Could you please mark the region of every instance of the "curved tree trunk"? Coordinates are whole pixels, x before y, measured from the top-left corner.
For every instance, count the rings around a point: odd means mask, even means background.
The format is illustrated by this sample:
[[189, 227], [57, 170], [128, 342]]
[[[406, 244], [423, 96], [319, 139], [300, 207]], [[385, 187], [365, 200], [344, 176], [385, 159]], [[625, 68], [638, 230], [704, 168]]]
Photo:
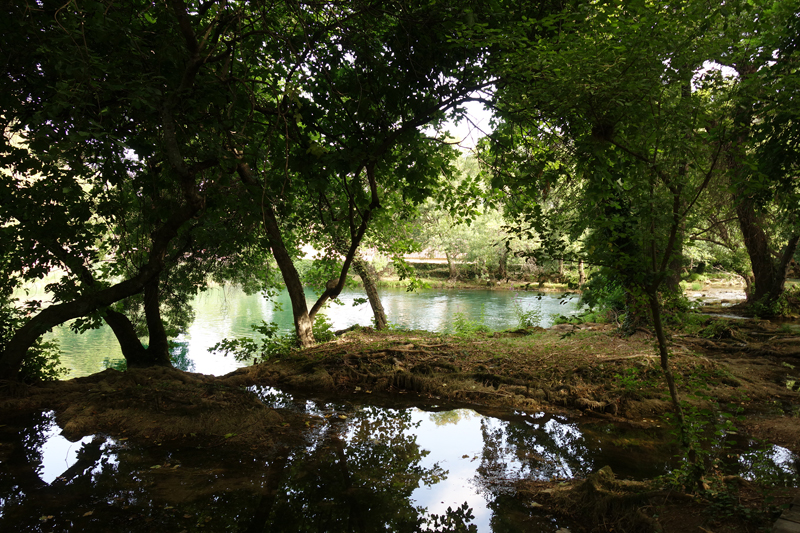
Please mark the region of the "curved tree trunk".
[[367, 208], [360, 211], [361, 221], [356, 227], [355, 220], [351, 219], [351, 242], [344, 259], [339, 278], [330, 281], [323, 293], [309, 311], [305, 299], [305, 295], [302, 282], [284, 243], [276, 214], [270, 202], [265, 200], [262, 187], [247, 164], [240, 159], [236, 169], [240, 178], [247, 186], [253, 200], [261, 211], [263, 223], [271, 250], [280, 270], [291, 301], [296, 333], [301, 347], [306, 348], [315, 344], [313, 333], [313, 319], [328, 299], [337, 297], [344, 287], [349, 269], [368, 226], [372, 211], [380, 207], [374, 173], [374, 163], [363, 167], [358, 171], [365, 170], [370, 185], [372, 201]]
[[381, 330], [386, 329], [388, 322], [377, 289], [375, 277], [372, 273], [373, 268], [358, 254], [354, 259], [352, 265], [357, 274], [361, 277], [374, 317], [376, 330]]
[[123, 355], [129, 368], [139, 368], [155, 366], [172, 366], [169, 350], [168, 340], [160, 314], [159, 282], [157, 278], [145, 287], [145, 298], [144, 307], [149, 336], [149, 344], [146, 349], [140, 341], [133, 325], [124, 314], [109, 308], [105, 312], [104, 320], [111, 328], [121, 347]]
[[788, 241], [777, 259], [774, 256], [761, 217], [757, 214], [752, 198], [744, 198], [737, 204], [736, 209], [737, 216], [744, 239], [744, 243], [750, 258], [753, 273], [752, 282], [747, 293], [747, 303], [766, 301], [767, 303], [776, 301], [784, 291], [786, 279], [791, 261], [797, 249], [800, 236], [794, 235]]
[[27, 351], [37, 338], [54, 327], [70, 320], [83, 316], [121, 300], [139, 293], [144, 289], [145, 282], [158, 273], [145, 268], [138, 276], [92, 294], [85, 295], [69, 302], [53, 305], [44, 309], [31, 319], [16, 332], [0, 355], [0, 379], [15, 379]]
[[158, 277], [145, 286], [144, 301], [145, 316], [149, 335], [149, 344], [147, 349], [148, 355], [148, 360], [144, 362], [146, 366], [172, 366], [169, 351], [169, 341], [161, 318], [160, 309], [160, 283]]

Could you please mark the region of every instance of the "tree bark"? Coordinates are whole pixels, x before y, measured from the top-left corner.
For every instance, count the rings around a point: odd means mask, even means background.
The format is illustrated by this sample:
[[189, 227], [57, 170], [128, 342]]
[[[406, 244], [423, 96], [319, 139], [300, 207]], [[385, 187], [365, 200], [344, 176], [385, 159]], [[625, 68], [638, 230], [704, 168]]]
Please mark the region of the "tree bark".
[[361, 277], [363, 285], [373, 312], [375, 323], [375, 327], [378, 331], [386, 329], [388, 323], [384, 309], [379, 296], [376, 283], [372, 272], [373, 268], [358, 254], [354, 259], [352, 265], [357, 274]]
[[586, 276], [584, 267], [584, 263], [582, 259], [580, 259], [578, 263], [579, 279], [579, 286], [583, 286], [586, 282]]
[[753, 275], [753, 290], [747, 293], [747, 303], [753, 303], [762, 300], [769, 292], [773, 284], [774, 265], [770, 253], [768, 239], [762, 223], [755, 210], [753, 198], [741, 198], [736, 205], [737, 218], [744, 240], [745, 247], [750, 258]]
[[144, 297], [144, 305], [146, 321], [148, 329], [149, 343], [147, 350], [148, 354], [148, 360], [144, 362], [146, 366], [172, 366], [170, 358], [168, 337], [164, 327], [160, 312], [160, 283], [159, 278], [156, 278], [145, 286]]
[[168, 338], [161, 319], [159, 305], [159, 282], [157, 279], [145, 286], [145, 301], [144, 306], [149, 340], [147, 349], [143, 346], [132, 323], [124, 314], [109, 308], [105, 312], [104, 320], [112, 329], [125, 357], [128, 368], [141, 368], [155, 366], [172, 366], [169, 350]]
[[458, 277], [458, 270], [453, 256], [450, 252], [446, 252], [446, 258], [448, 263], [449, 275], [449, 281], [455, 281]]
[[[306, 348], [314, 345], [315, 341], [313, 335], [313, 321], [309, 314], [303, 285], [291, 257], [285, 247], [275, 213], [269, 201], [260, 201], [259, 205], [262, 215], [262, 220], [272, 254], [276, 261], [291, 301], [295, 330], [301, 347]], [[240, 161], [236, 168], [241, 180], [248, 188], [252, 199], [256, 202], [262, 198], [262, 187], [253, 175], [248, 164]]]
[[683, 265], [683, 235], [679, 235], [676, 240], [673, 253], [669, 261], [663, 284], [663, 289], [667, 292], [674, 294], [682, 294], [682, 288], [680, 284]]
[[770, 291], [770, 300], [774, 301], [778, 299], [784, 291], [786, 280], [790, 271], [793, 258], [798, 248], [798, 244], [800, 241], [800, 235], [793, 235], [788, 241], [776, 266], [775, 273]]
[[498, 261], [498, 279], [503, 280], [508, 278], [507, 266], [508, 264], [508, 248], [503, 244], [500, 251]]
[[69, 302], [53, 305], [44, 309], [31, 319], [15, 333], [0, 356], [0, 379], [14, 379], [28, 350], [37, 338], [54, 327], [75, 318], [83, 316], [121, 300], [139, 293], [143, 290], [146, 282], [158, 274], [158, 268], [145, 268], [135, 277], [92, 294], [87, 294]]
[[660, 303], [658, 299], [658, 286], [652, 286], [646, 291], [650, 305], [653, 323], [657, 339], [661, 365], [668, 387], [674, 408], [678, 417], [681, 430], [681, 438], [683, 446], [688, 448], [689, 444], [685, 428], [685, 419], [672, 372], [669, 363], [669, 352], [662, 324]]
[[797, 249], [800, 236], [796, 235], [790, 237], [783, 249], [779, 258], [775, 259], [771, 250], [768, 237], [763, 228], [763, 223], [756, 211], [752, 198], [745, 198], [740, 200], [736, 207], [737, 216], [744, 239], [744, 243], [750, 258], [753, 273], [752, 278], [752, 283], [748, 285], [747, 299], [748, 303], [764, 302], [768, 304], [777, 300], [785, 290], [785, 284], [791, 261]]

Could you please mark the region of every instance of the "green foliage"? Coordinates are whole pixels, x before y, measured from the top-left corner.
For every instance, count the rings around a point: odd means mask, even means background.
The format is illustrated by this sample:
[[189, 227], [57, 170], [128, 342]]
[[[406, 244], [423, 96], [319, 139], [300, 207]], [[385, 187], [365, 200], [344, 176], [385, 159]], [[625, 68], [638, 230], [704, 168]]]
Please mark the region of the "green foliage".
[[336, 336], [332, 324], [326, 314], [320, 312], [315, 315], [313, 330], [315, 341], [318, 343], [328, 342], [336, 338]]
[[528, 329], [529, 328], [539, 327], [543, 317], [543, 313], [540, 306], [525, 308], [518, 297], [518, 293], [516, 293], [512, 301], [513, 308], [520, 328]]
[[740, 335], [739, 330], [735, 323], [727, 319], [714, 319], [704, 327], [697, 332], [699, 336], [710, 339], [720, 339], [739, 338]]
[[788, 288], [781, 293], [777, 299], [770, 299], [769, 295], [765, 295], [762, 299], [752, 304], [751, 309], [755, 315], [763, 317], [790, 317], [800, 315], [800, 286], [795, 285]]
[[467, 317], [465, 313], [456, 312], [453, 316], [453, 326], [455, 334], [459, 336], [468, 337], [487, 333], [491, 331], [484, 323], [484, 311], [482, 308], [480, 320], [472, 320]]
[[614, 374], [614, 377], [618, 380], [619, 384], [623, 390], [623, 393], [629, 396], [636, 396], [637, 392], [643, 388], [651, 386], [652, 384], [649, 380], [645, 379], [646, 370], [644, 371], [636, 367], [629, 367], [624, 370], [622, 374]]
[[609, 311], [618, 314], [623, 313], [626, 305], [625, 296], [625, 290], [622, 284], [616, 276], [604, 269], [595, 272], [591, 275], [583, 287], [579, 303], [588, 306], [590, 311], [598, 310], [603, 311]]
[[672, 412], [665, 417], [672, 423], [674, 438], [679, 441], [683, 439], [688, 445], [679, 456], [680, 463], [678, 467], [662, 478], [668, 484], [690, 492], [701, 486], [703, 481], [709, 472], [722, 468], [723, 458], [735, 441], [729, 438], [737, 433], [731, 414], [712, 409], [698, 407], [688, 402], [683, 402], [683, 406], [685, 423], [682, 428], [678, 428]]
[[[253, 331], [261, 336], [259, 341], [246, 337], [231, 339], [224, 339], [209, 348], [208, 352], [217, 353], [225, 356], [232, 355], [236, 361], [254, 364], [271, 359], [285, 357], [300, 346], [296, 332], [280, 333], [278, 324], [274, 322], [268, 323], [262, 320], [260, 324], [254, 324], [250, 326]], [[324, 313], [318, 313], [315, 318], [313, 330], [315, 341], [319, 343], [328, 342], [336, 338], [330, 321]]]
[[[55, 381], [67, 373], [67, 369], [62, 367], [60, 361], [60, 351], [57, 341], [45, 341], [40, 337], [30, 346], [20, 368], [19, 377], [23, 382], [31, 383], [39, 381]], [[1, 354], [17, 328], [23, 324], [28, 313], [25, 309], [16, 306], [16, 299], [0, 296], [0, 352]]]
[[[741, 418], [741, 408], [732, 403], [730, 413], [717, 408], [703, 408], [685, 402], [684, 407], [685, 424], [683, 429], [691, 444], [679, 457], [680, 465], [660, 480], [673, 488], [700, 495], [710, 503], [706, 512], [716, 519], [745, 519], [756, 526], [775, 519], [777, 515], [776, 508], [766, 505], [760, 509], [752, 509], [741, 503], [739, 496], [739, 486], [726, 480], [726, 475], [732, 471], [756, 482], [764, 492], [774, 487], [792, 486], [795, 482], [793, 475], [775, 464], [772, 455], [772, 446], [765, 442], [748, 444], [746, 453], [734, 453], [733, 448], [737, 445], [738, 431], [734, 423]], [[710, 398], [704, 397], [708, 405], [715, 405]], [[680, 431], [675, 429], [673, 434], [677, 439]]]
[[232, 355], [238, 362], [249, 362], [253, 364], [273, 358], [285, 355], [298, 345], [296, 340], [289, 335], [278, 335], [278, 325], [274, 322], [270, 323], [263, 322], [251, 325], [253, 331], [261, 335], [260, 343], [248, 337], [229, 339], [224, 339], [208, 349], [210, 353], [220, 353], [224, 356]]
[[23, 382], [54, 381], [67, 374], [67, 369], [61, 366], [59, 344], [54, 341], [44, 341], [40, 338], [28, 349], [28, 353], [21, 366], [19, 376]]
[[[325, 290], [327, 282], [333, 279], [338, 281], [342, 266], [342, 262], [339, 258], [322, 257], [311, 260], [305, 260], [295, 261], [295, 265], [301, 280], [305, 286], [312, 287], [320, 293]], [[358, 284], [349, 276], [344, 287], [354, 287]]]

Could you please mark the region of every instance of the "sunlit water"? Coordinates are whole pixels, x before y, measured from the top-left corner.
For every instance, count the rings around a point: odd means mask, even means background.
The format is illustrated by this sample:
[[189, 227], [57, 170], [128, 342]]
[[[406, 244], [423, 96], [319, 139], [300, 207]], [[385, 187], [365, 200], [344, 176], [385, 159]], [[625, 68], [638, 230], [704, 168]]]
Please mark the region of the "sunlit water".
[[[518, 327], [518, 309], [526, 310], [535, 309], [541, 312], [541, 327], [552, 325], [553, 316], [574, 314], [578, 308], [577, 297], [563, 299], [553, 295], [525, 292], [474, 290], [429, 290], [410, 293], [401, 289], [383, 289], [380, 294], [389, 322], [397, 327], [442, 332], [452, 331], [454, 318], [460, 314], [466, 319], [483, 324], [494, 330]], [[254, 336], [250, 325], [263, 321], [277, 323], [281, 331], [288, 332], [294, 327], [288, 293], [282, 292], [271, 302], [259, 294], [247, 295], [237, 288], [217, 287], [196, 295], [193, 307], [197, 316], [185, 335], [178, 339], [186, 343], [186, 370], [213, 375], [224, 375], [241, 365], [232, 359], [209, 353], [208, 349], [224, 338]], [[74, 334], [66, 325], [54, 329], [47, 338], [58, 340], [63, 355], [62, 363], [69, 371], [68, 378], [90, 375], [123, 361], [121, 350], [111, 330], [107, 326], [81, 334]], [[331, 303], [324, 311], [336, 331], [357, 324], [369, 326], [374, 316], [368, 303], [354, 304], [357, 298], [364, 298], [364, 293], [350, 290], [340, 296], [341, 305]], [[313, 302], [314, 293], [308, 292], [309, 307]]]
[[[300, 410], [314, 417], [299, 439], [246, 453], [221, 445], [199, 447], [194, 443], [147, 445], [99, 435], [71, 443], [60, 435], [52, 411], [0, 426], [0, 531], [220, 531], [275, 532], [426, 531], [434, 514], [464, 519], [457, 509], [469, 509], [477, 531], [551, 533], [571, 524], [525, 505], [514, 496], [514, 483], [520, 479], [559, 480], [581, 477], [608, 464], [621, 478], [650, 478], [670, 471], [674, 450], [660, 433], [622, 428], [603, 423], [579, 424], [563, 417], [539, 413], [506, 412], [500, 419], [467, 409], [404, 406], [394, 397], [392, 407], [381, 406], [386, 399], [366, 397], [345, 402], [295, 397], [267, 388], [252, 388], [265, 404], [276, 408]], [[775, 445], [761, 452], [743, 450], [732, 455], [728, 470], [753, 480], [768, 474], [797, 482], [797, 457]]]

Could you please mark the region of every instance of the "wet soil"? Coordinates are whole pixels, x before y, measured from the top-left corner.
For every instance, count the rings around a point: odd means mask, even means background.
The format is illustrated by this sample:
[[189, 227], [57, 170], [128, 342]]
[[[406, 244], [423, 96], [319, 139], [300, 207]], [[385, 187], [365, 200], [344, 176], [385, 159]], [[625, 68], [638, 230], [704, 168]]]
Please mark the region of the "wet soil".
[[[89, 377], [32, 386], [0, 383], [0, 425], [24, 413], [53, 409], [66, 437], [74, 439], [97, 433], [151, 443], [191, 441], [193, 445], [243, 451], [273, 450], [299, 438], [302, 430], [315, 421], [298, 412], [268, 408], [245, 387], [257, 385], [334, 394], [340, 397], [395, 394], [474, 405], [563, 413], [575, 417], [599, 418], [645, 429], [665, 424], [663, 415], [671, 410], [651, 333], [643, 330], [627, 338], [610, 325], [582, 324], [459, 337], [419, 332], [355, 330], [329, 343], [217, 377], [186, 373], [166, 368], [138, 369], [122, 372], [108, 370]], [[671, 333], [672, 363], [682, 397], [698, 406], [718, 408], [744, 415], [736, 425], [743, 433], [800, 453], [800, 328], [751, 319], [709, 328], [711, 317], [702, 336]], [[758, 531], [759, 525], [770, 528], [776, 509], [797, 495], [797, 488], [768, 491], [746, 480], [719, 478], [718, 483], [680, 493], [649, 484], [637, 488], [613, 482], [607, 490], [633, 502], [644, 529], [609, 520], [587, 519], [587, 531], [646, 531], [658, 521], [664, 531]], [[548, 506], [555, 512], [575, 515], [581, 507], [569, 498], [587, 499], [582, 480], [563, 485], [539, 481], [517, 486], [517, 495], [529, 503]], [[711, 489], [729, 500], [710, 497]], [[754, 520], [742, 520], [742, 513], [752, 513]], [[618, 505], [606, 497], [606, 505]]]

